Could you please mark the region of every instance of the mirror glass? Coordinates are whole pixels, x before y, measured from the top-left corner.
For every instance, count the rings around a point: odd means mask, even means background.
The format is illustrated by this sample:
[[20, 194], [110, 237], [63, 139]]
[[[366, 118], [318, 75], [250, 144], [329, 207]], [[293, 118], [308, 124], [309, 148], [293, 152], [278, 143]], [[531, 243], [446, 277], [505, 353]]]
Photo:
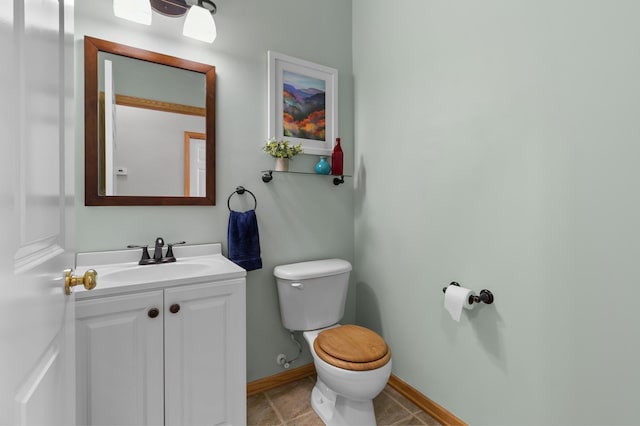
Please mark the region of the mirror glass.
[[215, 67], [85, 36], [85, 205], [215, 205]]

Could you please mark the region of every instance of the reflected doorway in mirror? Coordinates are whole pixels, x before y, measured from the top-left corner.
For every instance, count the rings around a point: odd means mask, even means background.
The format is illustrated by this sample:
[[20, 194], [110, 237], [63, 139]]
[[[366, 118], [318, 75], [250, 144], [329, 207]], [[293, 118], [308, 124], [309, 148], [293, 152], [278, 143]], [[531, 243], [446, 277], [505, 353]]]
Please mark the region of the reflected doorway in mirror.
[[184, 195], [187, 197], [203, 197], [206, 193], [206, 153], [205, 134], [194, 132], [184, 132]]

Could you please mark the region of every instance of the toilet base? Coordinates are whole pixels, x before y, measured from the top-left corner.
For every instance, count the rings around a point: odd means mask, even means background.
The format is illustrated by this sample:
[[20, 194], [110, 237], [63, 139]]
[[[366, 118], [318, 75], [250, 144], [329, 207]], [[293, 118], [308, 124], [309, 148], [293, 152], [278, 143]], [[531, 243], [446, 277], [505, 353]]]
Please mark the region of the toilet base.
[[318, 378], [316, 384], [312, 390], [311, 401], [312, 407], [316, 413], [327, 426], [375, 426], [376, 422], [372, 400], [362, 401], [349, 400], [337, 394], [329, 388]]

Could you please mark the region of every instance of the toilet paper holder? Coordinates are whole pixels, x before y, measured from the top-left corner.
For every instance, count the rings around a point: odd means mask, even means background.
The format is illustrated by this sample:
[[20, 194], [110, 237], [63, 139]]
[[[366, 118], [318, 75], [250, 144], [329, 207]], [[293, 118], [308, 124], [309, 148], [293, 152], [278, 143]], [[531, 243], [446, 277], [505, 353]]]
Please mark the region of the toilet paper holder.
[[[473, 296], [469, 296], [469, 301], [468, 299], [469, 304], [478, 303], [492, 304], [494, 300], [493, 294], [490, 290], [484, 289], [480, 291], [479, 295]], [[449, 285], [461, 286], [458, 282], [452, 282]], [[443, 292], [446, 292], [448, 286], [443, 287]]]

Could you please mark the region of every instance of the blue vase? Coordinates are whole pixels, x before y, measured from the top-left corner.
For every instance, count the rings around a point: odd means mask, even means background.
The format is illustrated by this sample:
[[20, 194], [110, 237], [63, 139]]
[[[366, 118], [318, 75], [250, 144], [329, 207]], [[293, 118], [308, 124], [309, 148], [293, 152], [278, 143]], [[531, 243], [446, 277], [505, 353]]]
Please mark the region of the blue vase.
[[323, 156], [315, 166], [315, 171], [318, 175], [319, 174], [327, 175], [331, 173], [331, 166], [328, 162], [326, 157]]

